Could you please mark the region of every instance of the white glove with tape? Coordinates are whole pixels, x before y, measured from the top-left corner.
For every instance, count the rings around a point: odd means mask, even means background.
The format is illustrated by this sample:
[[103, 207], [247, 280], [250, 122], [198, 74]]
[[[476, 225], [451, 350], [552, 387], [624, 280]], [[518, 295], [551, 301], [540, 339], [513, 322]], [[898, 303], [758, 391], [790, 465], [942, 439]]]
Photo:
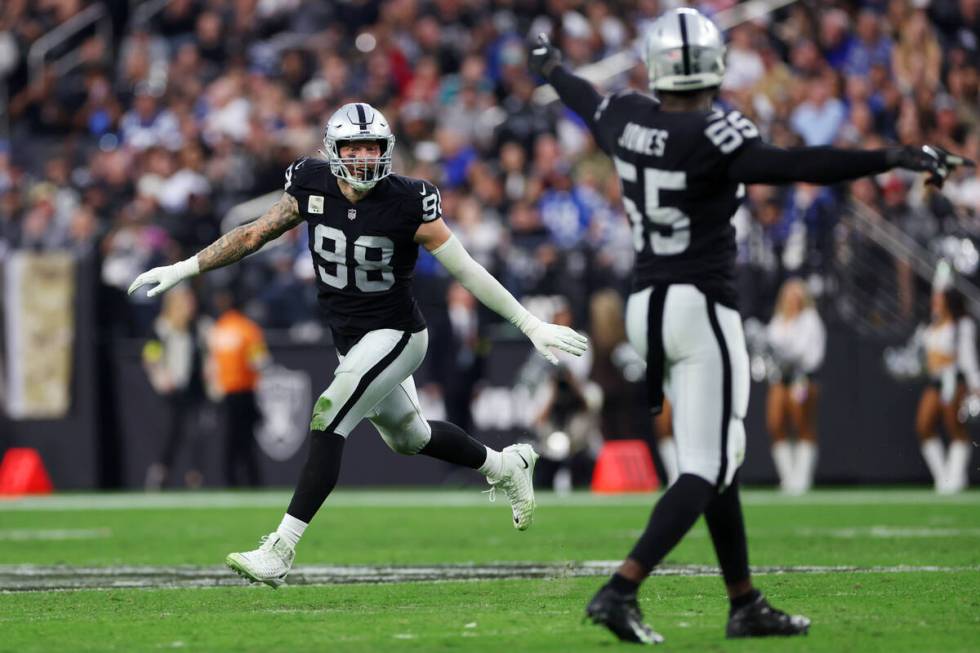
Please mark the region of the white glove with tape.
[[168, 290], [185, 279], [199, 274], [199, 265], [196, 255], [187, 259], [168, 266], [156, 267], [139, 275], [129, 287], [127, 294], [131, 294], [142, 286], [150, 284], [157, 284], [147, 292], [147, 297], [154, 297]]

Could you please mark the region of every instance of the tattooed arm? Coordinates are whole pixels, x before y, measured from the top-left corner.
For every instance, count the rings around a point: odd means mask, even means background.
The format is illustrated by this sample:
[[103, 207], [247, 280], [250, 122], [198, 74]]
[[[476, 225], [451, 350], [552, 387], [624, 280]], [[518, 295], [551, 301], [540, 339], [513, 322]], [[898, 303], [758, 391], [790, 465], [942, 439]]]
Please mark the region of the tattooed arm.
[[152, 269], [138, 276], [129, 288], [130, 295], [143, 285], [156, 284], [146, 295], [152, 297], [164, 292], [186, 278], [210, 270], [231, 264], [258, 250], [266, 243], [273, 240], [302, 222], [297, 201], [292, 195], [286, 193], [267, 211], [255, 221], [237, 227], [221, 237], [196, 255], [172, 265]]
[[258, 250], [266, 243], [274, 239], [299, 224], [302, 220], [296, 198], [287, 193], [283, 193], [282, 197], [265, 213], [255, 221], [239, 226], [225, 234], [195, 256], [199, 265], [199, 273], [231, 264]]

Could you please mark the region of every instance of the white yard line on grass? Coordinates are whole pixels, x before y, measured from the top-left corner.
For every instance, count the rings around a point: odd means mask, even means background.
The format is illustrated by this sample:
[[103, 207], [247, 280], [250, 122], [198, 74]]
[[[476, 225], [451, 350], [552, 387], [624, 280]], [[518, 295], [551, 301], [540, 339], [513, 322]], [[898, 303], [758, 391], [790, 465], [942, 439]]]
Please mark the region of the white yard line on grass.
[[54, 541], [96, 539], [111, 537], [112, 533], [111, 529], [0, 529], [0, 541]]
[[943, 528], [921, 527], [901, 527], [882, 525], [869, 525], [869, 526], [845, 528], [797, 528], [792, 530], [792, 534], [805, 537], [815, 536], [842, 539], [868, 538], [877, 539], [892, 539], [901, 538], [908, 539], [966, 537], [980, 537], [980, 528]]
[[[249, 508], [285, 508], [292, 493], [280, 491], [241, 492], [168, 492], [155, 494], [133, 493], [71, 493], [8, 499], [0, 499], [0, 511], [62, 511], [91, 510]], [[742, 490], [742, 503], [749, 506], [767, 506], [928, 505], [961, 505], [980, 506], [980, 492], [973, 491], [951, 496], [940, 496], [929, 490], [858, 489], [854, 490], [821, 490], [799, 497], [787, 497], [774, 490]], [[436, 508], [455, 507], [495, 507], [475, 488], [471, 490], [341, 490], [330, 497], [330, 506], [371, 508], [400, 507]], [[561, 496], [546, 492], [538, 492], [538, 505], [551, 507], [614, 506], [651, 506], [659, 494], [612, 495], [598, 495], [582, 492]]]
[[[618, 567], [619, 561], [598, 561], [573, 563], [501, 563], [462, 565], [392, 566], [358, 565], [352, 566], [307, 565], [295, 568], [290, 574], [287, 586], [363, 583], [384, 583], [585, 577], [606, 576]], [[237, 586], [243, 582], [224, 566], [142, 566], [86, 567], [30, 565], [0, 565], [0, 592], [83, 589], [158, 588], [177, 588]], [[785, 566], [753, 567], [753, 575], [846, 573], [855, 574], [875, 573], [884, 574], [980, 572], [980, 566], [923, 566], [902, 565], [863, 567], [841, 566]], [[718, 576], [717, 567], [708, 565], [668, 565], [655, 569], [654, 576]]]

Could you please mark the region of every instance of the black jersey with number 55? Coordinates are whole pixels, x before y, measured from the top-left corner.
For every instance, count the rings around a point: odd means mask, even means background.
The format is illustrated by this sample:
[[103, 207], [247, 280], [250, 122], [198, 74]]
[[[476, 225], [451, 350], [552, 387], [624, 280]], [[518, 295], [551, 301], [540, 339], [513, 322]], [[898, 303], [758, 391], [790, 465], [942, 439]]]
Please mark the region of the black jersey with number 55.
[[300, 213], [308, 225], [309, 245], [313, 261], [320, 305], [335, 336], [353, 340], [375, 329], [394, 329], [415, 332], [426, 327], [410, 288], [419, 251], [414, 236], [420, 225], [441, 218], [441, 200], [437, 187], [427, 182], [393, 174], [379, 181], [367, 196], [353, 204], [342, 193], [326, 161], [304, 157], [294, 162], [286, 171], [285, 191], [297, 199]]
[[633, 228], [633, 239], [637, 257], [633, 283], [635, 291], [657, 284], [674, 283], [694, 284], [723, 303], [735, 306], [734, 267], [736, 248], [732, 218], [744, 193], [742, 185], [727, 179], [728, 162], [743, 148], [759, 140], [759, 132], [755, 125], [736, 111], [725, 113], [720, 110], [683, 112], [663, 112], [658, 102], [649, 96], [628, 92], [605, 96], [590, 123], [599, 146], [611, 156], [622, 184], [624, 205]]

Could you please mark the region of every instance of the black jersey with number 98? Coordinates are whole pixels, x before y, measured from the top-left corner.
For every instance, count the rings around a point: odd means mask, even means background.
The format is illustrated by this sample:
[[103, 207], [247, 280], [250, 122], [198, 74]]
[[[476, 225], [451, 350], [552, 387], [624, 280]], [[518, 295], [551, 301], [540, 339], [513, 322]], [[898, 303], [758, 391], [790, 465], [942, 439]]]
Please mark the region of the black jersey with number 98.
[[442, 211], [439, 190], [430, 183], [393, 174], [383, 179], [361, 200], [352, 204], [342, 193], [326, 161], [308, 158], [296, 160], [286, 171], [285, 191], [297, 199], [300, 213], [308, 224], [309, 245], [313, 261], [320, 305], [333, 332], [345, 338], [357, 338], [375, 329], [422, 330], [426, 325], [410, 290], [419, 250], [414, 237], [420, 225], [440, 218]]
[[599, 146], [611, 156], [622, 184], [624, 206], [632, 225], [637, 259], [633, 283], [635, 291], [663, 283], [692, 284], [713, 295], [721, 302], [735, 307], [734, 268], [736, 249], [732, 218], [744, 193], [740, 184], [730, 181], [726, 174], [729, 162], [741, 149], [759, 140], [759, 131], [752, 122], [735, 111], [726, 114], [720, 110], [683, 112], [663, 112], [658, 102], [649, 96], [628, 92], [607, 96], [598, 107], [592, 127]]

